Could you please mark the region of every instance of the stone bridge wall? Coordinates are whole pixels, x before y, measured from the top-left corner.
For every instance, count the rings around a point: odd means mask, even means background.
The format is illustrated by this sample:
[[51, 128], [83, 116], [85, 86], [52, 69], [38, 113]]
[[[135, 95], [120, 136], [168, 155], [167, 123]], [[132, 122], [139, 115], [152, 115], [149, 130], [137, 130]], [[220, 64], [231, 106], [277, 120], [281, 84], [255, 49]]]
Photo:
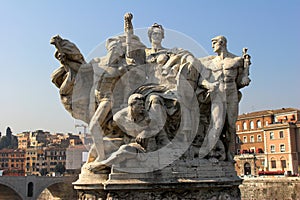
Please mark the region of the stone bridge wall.
[[269, 200], [273, 199], [288, 200], [300, 200], [300, 178], [284, 177], [277, 177], [271, 178], [267, 177], [269, 178], [252, 178], [244, 179], [243, 183], [244, 184], [240, 185], [241, 195], [242, 200]]
[[[278, 177], [272, 178], [248, 178], [244, 179], [243, 183], [240, 187], [242, 200], [267, 200], [271, 199], [294, 200], [300, 200], [300, 178]], [[48, 177], [44, 177], [44, 179], [41, 177], [0, 177], [0, 198], [4, 197], [7, 199], [31, 199], [26, 197], [26, 183], [30, 182], [34, 182], [36, 189], [37, 193], [45, 189], [41, 189], [47, 185], [48, 190], [52, 193], [51, 197], [57, 199], [69, 200], [70, 199], [77, 199], [73, 197], [75, 195], [72, 184], [76, 179], [76, 177], [68, 177], [62, 178], [63, 182], [58, 183], [56, 178]], [[20, 196], [12, 196], [17, 194]], [[14, 195], [12, 192], [13, 190], [15, 193]], [[53, 182], [52, 186], [50, 182]], [[35, 194], [38, 196], [40, 194]], [[47, 184], [45, 185], [45, 181]], [[43, 184], [40, 183], [44, 182]]]
[[[37, 199], [42, 192], [47, 189], [55, 196], [63, 196], [74, 197], [75, 192], [74, 192], [72, 184], [77, 178], [76, 176], [51, 177], [27, 176], [13, 177], [11, 176], [4, 176], [0, 178], [0, 199], [9, 195], [14, 197], [11, 199], [19, 199], [26, 200]], [[31, 191], [32, 193], [29, 197], [28, 192], [29, 183], [32, 184], [32, 189]]]

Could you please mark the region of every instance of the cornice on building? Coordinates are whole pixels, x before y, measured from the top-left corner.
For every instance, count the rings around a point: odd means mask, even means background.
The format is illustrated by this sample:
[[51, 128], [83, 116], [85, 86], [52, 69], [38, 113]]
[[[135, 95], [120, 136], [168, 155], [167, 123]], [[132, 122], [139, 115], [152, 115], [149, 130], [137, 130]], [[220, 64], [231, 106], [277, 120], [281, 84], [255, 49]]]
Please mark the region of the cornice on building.
[[276, 115], [281, 114], [279, 115], [285, 114], [296, 113], [300, 113], [300, 111], [299, 109], [291, 108], [283, 108], [274, 110], [269, 110], [257, 111], [248, 113], [244, 113], [240, 115], [239, 114], [238, 120], [252, 119], [256, 118], [269, 116], [274, 115]]
[[253, 134], [258, 133], [258, 134], [262, 132], [263, 130], [263, 128], [259, 128], [259, 129], [247, 131], [237, 131], [236, 133], [237, 135], [242, 134]]
[[272, 110], [262, 110], [264, 111], [259, 111], [248, 113], [244, 113], [238, 116], [238, 122], [239, 120], [252, 119], [262, 117], [271, 116], [273, 114]]
[[294, 123], [287, 122], [285, 123], [277, 123], [269, 124], [269, 125], [264, 127], [263, 130], [267, 131], [272, 130], [281, 129], [294, 128], [296, 127]]

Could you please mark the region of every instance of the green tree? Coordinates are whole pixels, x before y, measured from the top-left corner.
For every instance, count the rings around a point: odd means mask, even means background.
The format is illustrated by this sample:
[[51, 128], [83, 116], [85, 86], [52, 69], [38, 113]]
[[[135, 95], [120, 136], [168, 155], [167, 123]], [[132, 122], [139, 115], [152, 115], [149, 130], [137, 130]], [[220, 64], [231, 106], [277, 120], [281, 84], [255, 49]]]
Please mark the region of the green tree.
[[44, 176], [48, 174], [48, 173], [47, 169], [43, 168], [42, 167], [39, 171], [42, 177], [43, 176]]
[[4, 137], [1, 137], [0, 144], [0, 149], [8, 148], [10, 144], [9, 145], [9, 141], [7, 137], [6, 136], [2, 136]]
[[5, 136], [1, 137], [0, 142], [0, 149], [8, 148], [11, 149], [17, 149], [18, 145], [17, 137], [12, 135], [10, 140], [7, 136]]
[[58, 173], [63, 174], [66, 170], [65, 166], [63, 164], [59, 163], [55, 166], [54, 171], [56, 172], [60, 172]]
[[12, 136], [12, 132], [10, 128], [11, 127], [7, 127], [6, 132], [6, 136], [8, 140], [9, 144], [10, 147], [11, 144]]
[[16, 149], [18, 148], [18, 141], [17, 136], [12, 135], [11, 142], [11, 143], [9, 147], [9, 148]]

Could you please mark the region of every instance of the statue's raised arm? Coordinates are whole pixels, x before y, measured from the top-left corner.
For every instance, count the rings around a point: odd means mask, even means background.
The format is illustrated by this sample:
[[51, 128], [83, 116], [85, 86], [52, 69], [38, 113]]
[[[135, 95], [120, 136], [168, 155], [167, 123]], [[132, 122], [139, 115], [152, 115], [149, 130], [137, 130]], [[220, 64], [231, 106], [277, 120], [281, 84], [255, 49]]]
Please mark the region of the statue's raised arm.
[[128, 65], [137, 64], [144, 64], [145, 60], [145, 57], [144, 48], [141, 48], [141, 46], [136, 44], [136, 37], [134, 34], [133, 26], [132, 22], [133, 16], [131, 13], [126, 13], [124, 16], [124, 32], [125, 36], [126, 54], [126, 61]]

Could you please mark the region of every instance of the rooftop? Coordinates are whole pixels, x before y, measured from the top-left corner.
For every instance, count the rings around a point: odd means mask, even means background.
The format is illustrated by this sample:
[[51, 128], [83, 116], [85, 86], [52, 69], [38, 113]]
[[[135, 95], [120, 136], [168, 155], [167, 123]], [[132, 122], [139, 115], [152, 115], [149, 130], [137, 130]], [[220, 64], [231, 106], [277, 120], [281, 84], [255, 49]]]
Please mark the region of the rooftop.
[[237, 118], [241, 119], [239, 118], [248, 118], [262, 116], [278, 114], [290, 112], [300, 112], [300, 110], [299, 109], [291, 108], [280, 108], [282, 109], [271, 110], [267, 110], [259, 111], [248, 113], [244, 113], [238, 116], [240, 117]]

